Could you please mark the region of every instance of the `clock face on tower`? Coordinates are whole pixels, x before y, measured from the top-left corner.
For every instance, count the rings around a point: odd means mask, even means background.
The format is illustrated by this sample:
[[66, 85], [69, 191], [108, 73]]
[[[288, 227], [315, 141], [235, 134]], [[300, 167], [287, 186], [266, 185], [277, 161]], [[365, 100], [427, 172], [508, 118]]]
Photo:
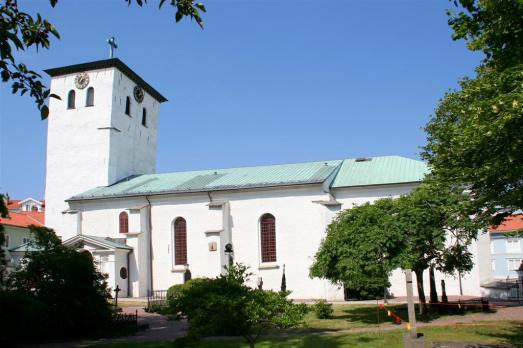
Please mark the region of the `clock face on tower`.
[[137, 102], [140, 103], [143, 101], [144, 97], [144, 93], [143, 89], [138, 86], [135, 86], [134, 89], [134, 97]]
[[84, 73], [79, 73], [75, 78], [75, 84], [78, 89], [84, 89], [89, 83], [89, 77], [87, 73], [83, 72]]

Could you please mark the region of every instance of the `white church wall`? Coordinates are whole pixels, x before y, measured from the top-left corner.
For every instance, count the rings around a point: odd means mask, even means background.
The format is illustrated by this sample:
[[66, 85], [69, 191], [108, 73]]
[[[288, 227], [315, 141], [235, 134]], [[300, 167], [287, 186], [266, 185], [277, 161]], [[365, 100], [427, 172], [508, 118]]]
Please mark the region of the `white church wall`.
[[129, 232], [132, 233], [137, 233], [141, 232], [145, 230], [144, 227], [146, 226], [142, 226], [142, 218], [145, 213], [144, 213], [142, 209], [127, 209], [128, 215], [128, 224]]
[[[309, 278], [308, 269], [325, 230], [325, 221], [322, 212], [327, 208], [312, 202], [324, 196], [318, 185], [312, 187], [229, 192], [223, 193], [213, 192], [212, 199], [218, 201], [228, 201], [230, 208], [230, 222], [235, 261], [248, 265], [252, 274], [251, 285], [255, 287], [258, 277], [262, 277], [265, 289], [280, 290], [283, 265], [286, 264], [287, 289], [292, 290], [291, 298], [323, 298], [327, 295], [332, 299], [343, 299], [343, 291], [323, 280]], [[210, 202], [207, 194], [152, 197], [154, 276], [154, 289], [166, 289], [174, 284], [183, 282], [183, 268], [174, 267], [173, 256], [172, 223], [179, 215], [187, 220], [188, 267], [194, 277], [213, 277], [219, 275], [227, 257], [222, 257], [225, 243], [223, 237], [228, 231], [216, 232], [215, 227], [218, 223], [217, 214], [220, 210], [211, 209], [206, 205]], [[262, 264], [260, 260], [259, 237], [259, 219], [265, 213], [272, 213], [276, 219], [277, 262], [273, 264]], [[217, 242], [217, 251], [209, 251], [209, 242]]]
[[[209, 208], [209, 198], [208, 193], [149, 196], [152, 206], [152, 248], [153, 286], [154, 290], [167, 289], [172, 285], [182, 283], [185, 266], [174, 266], [173, 220], [182, 216], [187, 222], [187, 240], [188, 266], [193, 278], [218, 276], [228, 257], [222, 251], [231, 234], [235, 261], [249, 265], [253, 274], [250, 284], [255, 287], [258, 277], [262, 277], [265, 289], [279, 290], [284, 263], [286, 267], [287, 288], [292, 291], [291, 297], [299, 299], [324, 298], [335, 300], [343, 300], [343, 288], [322, 279], [309, 279], [309, 270], [322, 239], [325, 235], [326, 227], [341, 209], [353, 207], [353, 203], [359, 204], [384, 197], [396, 197], [413, 189], [416, 185], [395, 185], [335, 190], [336, 199], [343, 204], [340, 210], [313, 202], [327, 198], [318, 185], [289, 188], [212, 192], [212, 199], [216, 202], [226, 202], [225, 208]], [[120, 212], [131, 207], [145, 207], [146, 198], [123, 198], [80, 203], [73, 206], [82, 210], [84, 234], [118, 237], [118, 216]], [[149, 256], [148, 227], [147, 209], [142, 208], [140, 215], [141, 233], [128, 233], [127, 244], [135, 249], [130, 257], [129, 272], [132, 296], [142, 296], [146, 295]], [[265, 212], [274, 215], [276, 219], [277, 263], [263, 265], [260, 260], [259, 219]], [[462, 278], [463, 294], [475, 295], [479, 289], [478, 274], [476, 270]], [[396, 296], [405, 296], [404, 275], [397, 269], [391, 279], [391, 292]], [[448, 296], [459, 294], [459, 283], [450, 276], [444, 277], [436, 271], [437, 286], [439, 290], [440, 279], [446, 279]], [[216, 242], [216, 251], [211, 251], [208, 245], [212, 242]], [[427, 295], [429, 285], [427, 271], [425, 285]]]
[[[66, 240], [74, 235], [61, 212], [68, 208], [65, 199], [98, 186], [106, 186], [131, 175], [154, 173], [156, 164], [156, 153], [157, 131], [160, 103], [145, 91], [142, 103], [138, 103], [133, 96], [133, 91], [136, 84], [118, 69], [112, 67], [85, 72], [89, 77], [89, 85], [83, 89], [78, 89], [75, 84], [76, 73], [53, 77], [51, 83], [51, 92], [60, 96], [62, 100], [50, 98], [48, 125], [46, 192], [46, 224], [57, 231]], [[66, 108], [69, 90], [75, 90], [75, 108], [71, 109]], [[86, 94], [90, 87], [94, 87], [94, 106], [86, 106]], [[125, 100], [128, 95], [131, 101], [131, 116], [125, 115]], [[146, 126], [142, 125], [142, 110], [146, 109]]]
[[[201, 194], [151, 197], [153, 231], [152, 235], [153, 245], [153, 259], [154, 289], [168, 289], [171, 285], [183, 283], [183, 274], [186, 268], [179, 265], [175, 267], [174, 262], [173, 221], [180, 216], [186, 220], [187, 232], [187, 262], [193, 278], [204, 277], [213, 277], [220, 274], [220, 261], [212, 258], [213, 254], [219, 253], [219, 250], [212, 252], [208, 251], [208, 239], [205, 232], [216, 227], [216, 217], [208, 208], [209, 199], [206, 193]], [[213, 260], [219, 263], [208, 263]]]
[[127, 237], [126, 244], [134, 249], [129, 255], [129, 296], [136, 297], [143, 297], [148, 295], [148, 273], [149, 268], [148, 263], [149, 263], [147, 249], [146, 239], [144, 233], [140, 233], [136, 234], [132, 234]]
[[[81, 90], [75, 87], [74, 81], [76, 74], [69, 74], [53, 78], [51, 82], [51, 92], [60, 96], [61, 100], [50, 98], [49, 105], [50, 112], [48, 120], [46, 176], [46, 225], [54, 229], [63, 236], [64, 240], [73, 236], [64, 226], [62, 213], [68, 206], [64, 200], [73, 195], [101, 185], [107, 185], [107, 162], [109, 158], [109, 130], [99, 130], [99, 128], [110, 127], [111, 123], [110, 119], [112, 103], [112, 87], [115, 69], [110, 68], [91, 71], [87, 73], [90, 81], [87, 87]], [[95, 91], [94, 106], [89, 107], [85, 106], [86, 94], [89, 87], [93, 87]], [[67, 109], [67, 97], [70, 90], [76, 90], [75, 109]]]
[[[160, 104], [145, 91], [142, 103], [136, 101], [133, 94], [135, 83], [120, 71], [116, 71], [114, 81], [114, 87], [112, 115], [112, 126], [119, 130], [111, 132], [109, 166], [109, 182], [115, 182], [131, 175], [154, 173], [156, 168], [156, 159], [157, 127], [160, 108]], [[126, 97], [130, 97], [131, 105], [130, 116], [125, 113]], [[142, 126], [142, 114], [144, 107], [146, 111], [146, 126]]]
[[[123, 250], [116, 249], [114, 255], [114, 282], [109, 284], [112, 288], [113, 292], [112, 293], [113, 297], [115, 295], [114, 290], [117, 284], [120, 290], [119, 297], [128, 297], [129, 293], [128, 292], [128, 286], [129, 280], [121, 278], [121, 269], [124, 268], [128, 269], [127, 258], [128, 252]], [[127, 270], [127, 277], [129, 272]]]
[[411, 192], [418, 184], [398, 184], [396, 185], [381, 185], [357, 187], [337, 188], [333, 189], [332, 192], [338, 202], [342, 203], [342, 209], [349, 209], [355, 205], [360, 205], [368, 202], [372, 202], [378, 199], [385, 198], [396, 198], [404, 194]]
[[[218, 196], [220, 200], [229, 200], [232, 219], [232, 237], [236, 260], [250, 265], [253, 276], [250, 284], [255, 287], [258, 277], [262, 277], [264, 289], [280, 290], [283, 268], [285, 264], [287, 290], [293, 291], [289, 297], [298, 299], [311, 298], [323, 298], [327, 296], [331, 299], [343, 298], [343, 292], [335, 290], [333, 285], [320, 279], [309, 277], [309, 269], [321, 240], [324, 236], [326, 224], [322, 217], [324, 212], [327, 208], [312, 201], [322, 199], [325, 195], [321, 190], [320, 184], [308, 187], [270, 190], [240, 193], [231, 193]], [[260, 217], [268, 212], [275, 217], [276, 233], [276, 250], [277, 262], [265, 264], [261, 262], [260, 237]]]
[[477, 247], [477, 264], [480, 284], [483, 284], [493, 280], [494, 276], [492, 268], [491, 241], [489, 233], [485, 231], [478, 232]]
[[[134, 198], [102, 200], [91, 200], [80, 202], [71, 202], [72, 209], [81, 211], [82, 217], [82, 233], [86, 235], [91, 235], [101, 237], [122, 238], [126, 238], [126, 244], [134, 249], [129, 257], [129, 275], [130, 293], [135, 297], [141, 297], [146, 296], [149, 289], [148, 280], [150, 259], [149, 256], [147, 218], [145, 208], [135, 209], [137, 207], [144, 207], [148, 202], [142, 197]], [[129, 215], [130, 221], [130, 232], [126, 234], [119, 233], [119, 214], [122, 212], [128, 212], [132, 211], [134, 213]]]

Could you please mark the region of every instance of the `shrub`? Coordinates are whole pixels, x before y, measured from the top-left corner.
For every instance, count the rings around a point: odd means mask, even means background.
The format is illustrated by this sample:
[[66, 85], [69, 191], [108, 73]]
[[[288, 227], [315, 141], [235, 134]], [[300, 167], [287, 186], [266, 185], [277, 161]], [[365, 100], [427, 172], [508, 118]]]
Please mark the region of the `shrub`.
[[253, 289], [245, 285], [249, 275], [245, 266], [240, 264], [229, 266], [226, 274], [213, 279], [193, 279], [182, 285], [177, 285], [170, 288], [167, 295], [170, 313], [179, 317], [183, 315], [187, 317], [189, 324], [189, 335], [193, 337], [216, 335], [235, 335], [244, 337], [252, 348], [260, 334], [272, 328], [287, 328], [296, 326], [301, 323], [307, 310], [306, 305], [298, 305], [287, 299], [287, 293], [282, 293], [264, 290]]
[[320, 300], [314, 304], [314, 310], [317, 318], [320, 319], [328, 319], [332, 318], [333, 311], [332, 304], [329, 303], [324, 300]]
[[[35, 238], [34, 243], [38, 251], [27, 253], [20, 269], [10, 274], [7, 280], [7, 294], [3, 294], [4, 300], [4, 306], [13, 305], [6, 302], [8, 298], [15, 298], [23, 311], [30, 311], [25, 314], [20, 314], [22, 323], [31, 318], [18, 339], [27, 340], [47, 338], [61, 338], [69, 336], [81, 336], [92, 335], [107, 326], [111, 319], [111, 310], [108, 302], [109, 294], [106, 286], [105, 277], [97, 271], [90, 255], [80, 253], [73, 249], [62, 245], [60, 240], [52, 230], [42, 227], [30, 226], [31, 232]], [[17, 330], [18, 323], [14, 321], [2, 327], [2, 331], [10, 335]], [[15, 310], [2, 310], [0, 312], [18, 316]], [[35, 308], [26, 308], [26, 304]]]
[[0, 328], [0, 346], [8, 346], [13, 345], [21, 340], [27, 340], [27, 338], [44, 337], [49, 336], [45, 329], [50, 324], [48, 318], [45, 305], [40, 301], [34, 298], [16, 292], [0, 290]]

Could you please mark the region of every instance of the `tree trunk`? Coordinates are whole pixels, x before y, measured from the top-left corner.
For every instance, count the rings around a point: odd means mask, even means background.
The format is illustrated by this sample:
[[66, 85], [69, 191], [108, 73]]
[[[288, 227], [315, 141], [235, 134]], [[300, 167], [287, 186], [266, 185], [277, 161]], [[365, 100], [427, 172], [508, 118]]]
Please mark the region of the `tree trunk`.
[[426, 313], [427, 309], [426, 301], [423, 284], [423, 270], [415, 270], [417, 285], [418, 294], [419, 302], [419, 315], [423, 315]]
[[429, 270], [430, 290], [430, 303], [438, 303], [438, 296], [436, 286], [434, 271], [434, 267], [430, 265]]

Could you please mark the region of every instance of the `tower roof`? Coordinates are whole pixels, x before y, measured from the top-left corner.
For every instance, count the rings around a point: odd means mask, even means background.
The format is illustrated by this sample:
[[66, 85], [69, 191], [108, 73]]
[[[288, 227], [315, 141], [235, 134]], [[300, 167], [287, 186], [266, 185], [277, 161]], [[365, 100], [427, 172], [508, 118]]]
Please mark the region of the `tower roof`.
[[159, 93], [159, 92], [146, 82], [130, 68], [119, 59], [117, 58], [113, 58], [109, 59], [101, 60], [84, 63], [54, 68], [43, 70], [52, 77], [81, 72], [114, 67], [122, 72], [133, 81], [161, 103], [167, 101], [167, 99]]

